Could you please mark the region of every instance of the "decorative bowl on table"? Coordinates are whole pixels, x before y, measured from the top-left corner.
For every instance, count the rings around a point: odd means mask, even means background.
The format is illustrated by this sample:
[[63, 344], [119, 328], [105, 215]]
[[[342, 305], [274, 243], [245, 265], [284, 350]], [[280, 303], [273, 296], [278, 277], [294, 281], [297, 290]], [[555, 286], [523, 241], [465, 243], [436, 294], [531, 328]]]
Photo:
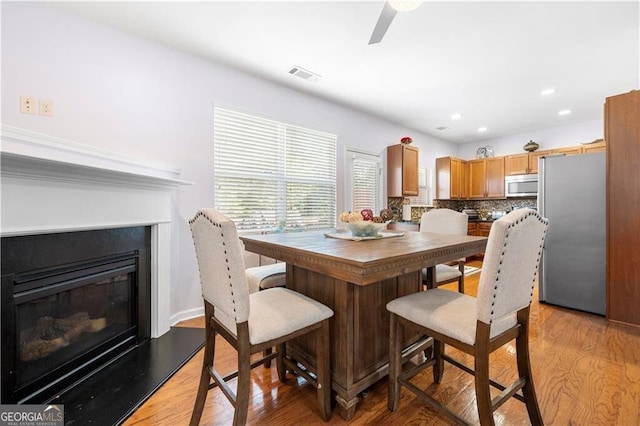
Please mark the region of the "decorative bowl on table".
[[367, 221], [363, 220], [361, 221], [356, 221], [345, 223], [345, 227], [350, 231], [354, 237], [373, 237], [378, 236], [379, 232], [387, 227], [387, 222], [378, 223], [371, 221]]

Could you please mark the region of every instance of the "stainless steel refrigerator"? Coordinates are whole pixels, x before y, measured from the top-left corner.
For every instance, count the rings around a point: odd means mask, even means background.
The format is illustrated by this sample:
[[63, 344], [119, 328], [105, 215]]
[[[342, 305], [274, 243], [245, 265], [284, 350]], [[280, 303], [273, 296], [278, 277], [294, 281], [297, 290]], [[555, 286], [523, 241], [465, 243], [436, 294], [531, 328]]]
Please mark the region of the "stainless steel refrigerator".
[[547, 303], [604, 315], [606, 298], [605, 290], [606, 256], [606, 190], [605, 153], [593, 153], [568, 156], [564, 155], [543, 157], [539, 159], [538, 208], [540, 214], [550, 220], [541, 260], [539, 279], [539, 300]]

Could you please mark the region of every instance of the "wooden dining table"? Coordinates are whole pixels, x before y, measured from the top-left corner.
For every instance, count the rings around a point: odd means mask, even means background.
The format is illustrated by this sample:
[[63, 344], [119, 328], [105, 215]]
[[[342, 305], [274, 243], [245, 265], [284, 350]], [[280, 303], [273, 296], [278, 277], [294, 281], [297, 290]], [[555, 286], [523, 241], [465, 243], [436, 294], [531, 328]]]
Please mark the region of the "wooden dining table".
[[[331, 365], [332, 387], [336, 394], [337, 407], [344, 420], [353, 418], [360, 393], [388, 374], [389, 318], [386, 304], [397, 297], [420, 291], [422, 287], [421, 272], [423, 268], [484, 252], [487, 237], [465, 236], [407, 231], [389, 237], [356, 241], [347, 239], [350, 235], [331, 230], [320, 231], [290, 232], [240, 236], [246, 250], [287, 263], [286, 274], [287, 287], [310, 297], [332, 308], [334, 313], [331, 323]], [[312, 341], [304, 337], [287, 346], [287, 352], [292, 358], [315, 364], [315, 349]], [[404, 335], [406, 357], [417, 353], [409, 351], [423, 337], [405, 328]], [[394, 235], [389, 231], [383, 235]], [[326, 235], [341, 237], [333, 238]]]

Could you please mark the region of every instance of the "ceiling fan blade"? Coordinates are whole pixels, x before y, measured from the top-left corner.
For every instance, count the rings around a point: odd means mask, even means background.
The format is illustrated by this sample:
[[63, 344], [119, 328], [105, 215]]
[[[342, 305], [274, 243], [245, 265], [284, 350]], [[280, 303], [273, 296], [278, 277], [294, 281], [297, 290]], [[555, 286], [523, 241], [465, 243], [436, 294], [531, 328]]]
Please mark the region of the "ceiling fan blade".
[[397, 11], [388, 3], [390, 2], [385, 1], [384, 6], [369, 41], [369, 45], [378, 43], [381, 41], [390, 25], [397, 13]]

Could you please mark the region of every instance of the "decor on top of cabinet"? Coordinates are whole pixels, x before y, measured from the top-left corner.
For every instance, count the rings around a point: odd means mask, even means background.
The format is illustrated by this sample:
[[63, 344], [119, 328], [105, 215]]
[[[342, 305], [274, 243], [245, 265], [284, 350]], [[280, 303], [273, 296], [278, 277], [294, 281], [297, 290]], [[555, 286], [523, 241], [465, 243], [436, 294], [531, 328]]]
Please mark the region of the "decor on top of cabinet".
[[528, 152], [532, 152], [538, 149], [540, 145], [532, 140], [531, 140], [523, 146], [523, 149]]
[[400, 141], [403, 144], [409, 144], [413, 141], [411, 137], [407, 136], [403, 137], [402, 137]]
[[478, 148], [477, 152], [476, 153], [476, 157], [480, 159], [485, 158], [494, 157], [495, 155], [493, 147], [489, 145], [486, 146]]

